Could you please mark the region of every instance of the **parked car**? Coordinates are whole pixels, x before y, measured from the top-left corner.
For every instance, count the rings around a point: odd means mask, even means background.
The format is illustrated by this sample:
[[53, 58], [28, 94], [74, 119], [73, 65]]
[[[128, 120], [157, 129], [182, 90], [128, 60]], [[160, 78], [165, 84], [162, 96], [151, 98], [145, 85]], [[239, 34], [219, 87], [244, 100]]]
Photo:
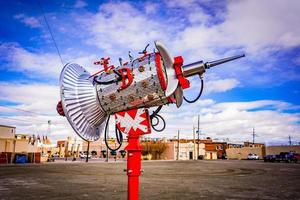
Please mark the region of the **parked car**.
[[247, 159], [250, 160], [259, 160], [259, 156], [257, 154], [251, 153], [249, 155], [248, 153]]
[[293, 160], [296, 164], [299, 160], [300, 162], [300, 154], [296, 153], [294, 153], [293, 155], [292, 162]]
[[264, 161], [267, 162], [282, 162], [280, 161], [287, 162], [296, 162], [300, 161], [300, 154], [296, 153], [291, 151], [292, 152], [280, 152], [280, 154], [276, 155], [267, 155], [264, 157]]
[[[87, 158], [87, 154], [83, 153], [81, 153], [80, 156], [80, 158], [85, 159]], [[91, 158], [91, 154], [89, 154], [88, 156], [89, 160]]]
[[264, 158], [264, 162], [275, 162], [276, 160], [276, 155], [266, 155]]

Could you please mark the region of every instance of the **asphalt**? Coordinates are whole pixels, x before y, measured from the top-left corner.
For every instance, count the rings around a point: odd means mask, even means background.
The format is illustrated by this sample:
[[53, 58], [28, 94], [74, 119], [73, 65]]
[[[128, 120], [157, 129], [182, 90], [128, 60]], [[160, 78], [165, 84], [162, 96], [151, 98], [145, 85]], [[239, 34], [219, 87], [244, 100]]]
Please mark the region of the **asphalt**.
[[[142, 163], [144, 172], [140, 179], [140, 199], [208, 199], [300, 199], [300, 164], [290, 163], [266, 163], [259, 161], [217, 160], [219, 161], [146, 161]], [[19, 165], [0, 165], [0, 200], [35, 199], [62, 199], [66, 200], [81, 199], [127, 199], [127, 176], [123, 171], [126, 167], [126, 162], [114, 162], [106, 163], [102, 161], [89, 163], [79, 162], [58, 162], [43, 164]]]

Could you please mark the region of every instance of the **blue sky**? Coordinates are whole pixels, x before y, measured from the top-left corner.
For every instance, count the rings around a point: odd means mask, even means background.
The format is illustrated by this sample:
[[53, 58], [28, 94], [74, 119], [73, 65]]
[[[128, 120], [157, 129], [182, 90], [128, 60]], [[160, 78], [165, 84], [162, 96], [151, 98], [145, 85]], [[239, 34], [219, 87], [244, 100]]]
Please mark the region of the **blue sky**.
[[[252, 127], [256, 127], [258, 141], [270, 144], [286, 144], [290, 134], [295, 143], [300, 141], [300, 28], [297, 24], [300, 7], [299, 1], [294, 0], [284, 1], [212, 1], [208, 0], [196, 1], [192, 0], [184, 1], [174, 1], [110, 1], [40, 1], [56, 41], [64, 63], [74, 61], [84, 66], [92, 73], [98, 70], [92, 63], [103, 56], [110, 56], [113, 63], [117, 63], [119, 56], [126, 60], [129, 49], [137, 57], [137, 52], [142, 50], [146, 44], [150, 43], [153, 49], [153, 40], [160, 40], [167, 46], [173, 55], [182, 55], [186, 63], [200, 60], [209, 61], [240, 53], [246, 53], [247, 57], [212, 69], [205, 74], [205, 83], [204, 94], [200, 101], [193, 105], [185, 104], [177, 111], [173, 105], [163, 109], [163, 114], [167, 120], [167, 127], [164, 133], [153, 133], [153, 137], [174, 137], [179, 128], [185, 137], [192, 138], [192, 128], [196, 123], [196, 115], [201, 114], [201, 130], [206, 135], [216, 139], [237, 142], [251, 140]], [[44, 134], [47, 130], [47, 120], [52, 119], [51, 135], [55, 140], [75, 134], [64, 119], [56, 115], [55, 106], [59, 96], [58, 79], [62, 66], [42, 15], [41, 7], [34, 1], [2, 1], [0, 20], [1, 27], [0, 66], [0, 124], [16, 125], [18, 132]], [[189, 96], [197, 95], [197, 78], [191, 80], [192, 88], [184, 92]]]

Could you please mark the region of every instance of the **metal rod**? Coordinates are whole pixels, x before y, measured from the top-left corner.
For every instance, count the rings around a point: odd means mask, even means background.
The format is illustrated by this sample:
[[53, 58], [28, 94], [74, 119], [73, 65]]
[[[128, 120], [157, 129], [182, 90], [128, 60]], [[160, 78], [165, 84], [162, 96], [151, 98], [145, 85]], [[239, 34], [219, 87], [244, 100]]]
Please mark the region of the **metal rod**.
[[240, 54], [242, 55], [238, 55], [222, 59], [210, 62], [205, 63], [205, 68], [208, 69], [217, 65], [218, 65], [234, 60], [244, 57], [245, 57], [245, 54]]
[[179, 147], [180, 149], [180, 132], [178, 129], [178, 142], [177, 155], [177, 160], [179, 160], [179, 155], [180, 151]]
[[197, 126], [198, 124], [197, 129], [198, 137], [198, 141], [197, 148], [198, 146], [197, 151], [197, 159], [199, 159], [199, 150], [200, 152], [199, 144], [200, 140], [199, 142], [200, 136], [200, 115], [198, 115], [198, 122]]
[[183, 73], [184, 77], [188, 77], [196, 75], [203, 75], [201, 74], [205, 73], [206, 69], [208, 69], [217, 65], [218, 65], [234, 60], [238, 59], [245, 56], [245, 54], [240, 54], [242, 55], [238, 55], [222, 59], [210, 62], [203, 63], [203, 61], [199, 61], [185, 65], [182, 66]]

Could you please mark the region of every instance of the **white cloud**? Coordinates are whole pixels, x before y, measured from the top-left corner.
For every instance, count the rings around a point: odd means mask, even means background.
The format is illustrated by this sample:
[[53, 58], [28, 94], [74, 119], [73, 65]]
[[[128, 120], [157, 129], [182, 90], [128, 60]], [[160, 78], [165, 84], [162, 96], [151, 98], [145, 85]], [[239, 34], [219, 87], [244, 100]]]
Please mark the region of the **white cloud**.
[[[44, 77], [52, 79], [58, 79], [61, 71], [63, 67], [59, 57], [56, 53], [33, 52], [25, 49], [21, 47], [17, 44], [8, 43], [0, 44], [0, 53], [1, 55], [0, 59], [10, 64], [5, 66], [8, 70], [21, 72], [25, 74], [30, 77]], [[96, 54], [91, 54], [79, 52], [68, 52], [68, 54], [63, 54], [62, 57], [65, 60], [69, 62], [74, 62], [79, 64], [83, 66], [92, 73], [99, 70], [99, 66], [92, 65], [94, 61], [99, 60], [99, 56], [94, 55]]]
[[59, 87], [54, 85], [42, 84], [38, 84], [6, 83], [0, 82], [0, 100], [7, 101], [19, 104], [16, 108], [33, 111], [33, 112], [51, 114], [56, 113], [56, 105], [58, 101], [59, 97]]
[[118, 54], [120, 51], [120, 49], [135, 50], [142, 50], [146, 44], [152, 42], [157, 39], [162, 39], [167, 40], [164, 36], [164, 29], [166, 28], [161, 23], [146, 17], [141, 11], [131, 5], [130, 3], [109, 3], [101, 5], [97, 14], [90, 16], [85, 19], [81, 18], [78, 19], [84, 27], [92, 36], [88, 39], [88, 43], [96, 46], [108, 52], [114, 52], [114, 54]]
[[[177, 34], [175, 45], [181, 44], [182, 49], [186, 51], [192, 50], [200, 56], [203, 51], [209, 57], [223, 48], [234, 48], [243, 47], [248, 54], [260, 55], [260, 57], [268, 55], [275, 50], [295, 47], [300, 45], [300, 28], [296, 26], [300, 7], [300, 2], [296, 0], [292, 0], [288, 2], [278, 1], [258, 1], [247, 0], [243, 1], [229, 1], [226, 7], [226, 13], [218, 13], [222, 16], [220, 22], [212, 25], [210, 22], [213, 18], [203, 11], [199, 3], [192, 1], [184, 6], [193, 10], [200, 9], [196, 12], [192, 12], [188, 15], [191, 22], [198, 22], [186, 27], [183, 31]], [[178, 2], [176, 5], [179, 6]]]
[[87, 3], [85, 1], [81, 0], [77, 0], [74, 6], [74, 8], [83, 8], [87, 6]]
[[225, 22], [221, 26], [224, 31], [231, 35], [231, 43], [239, 45], [244, 45], [248, 51], [254, 52], [260, 50], [268, 48], [288, 48], [300, 45], [300, 27], [296, 26], [300, 8], [300, 2], [296, 0], [292, 0], [287, 2], [279, 1], [281, 0], [257, 1], [248, 0], [246, 1], [229, 1], [227, 14]]
[[288, 103], [280, 101], [265, 100], [246, 102], [235, 102], [217, 103], [210, 99], [204, 99], [194, 104], [188, 105], [184, 104], [178, 111], [174, 106], [165, 107], [163, 110], [162, 115], [166, 119], [167, 127], [163, 133], [154, 133], [153, 136], [160, 137], [167, 137], [171, 138], [176, 135], [178, 128], [181, 132], [183, 137], [192, 138], [192, 134], [193, 126], [197, 126], [197, 115], [200, 114], [201, 128], [202, 133], [206, 133], [201, 137], [209, 137], [223, 139], [229, 138], [230, 142], [240, 142], [249, 140], [251, 141], [252, 128], [255, 127], [258, 135], [257, 141], [271, 143], [281, 143], [287, 142], [288, 135], [292, 135], [294, 140], [299, 141], [300, 135], [296, 134], [300, 132], [300, 113], [286, 113], [282, 111], [295, 106]]
[[36, 17], [29, 17], [24, 14], [18, 14], [13, 17], [18, 20], [19, 20], [27, 26], [33, 28], [40, 28], [41, 26], [41, 24], [38, 18]]
[[[189, 105], [184, 104], [179, 110], [173, 105], [164, 107], [162, 115], [166, 119], [167, 127], [163, 133], [154, 133], [150, 136], [157, 137], [173, 137], [179, 128], [182, 132], [183, 137], [192, 138], [192, 127], [197, 124], [196, 116], [201, 113], [201, 129], [205, 136], [214, 138], [223, 139], [229, 138], [233, 142], [240, 142], [244, 140], [250, 140], [252, 127], [255, 126], [258, 136], [257, 140], [263, 142], [284, 142], [287, 136], [291, 134], [295, 140], [300, 140], [299, 135], [292, 135], [300, 131], [300, 113], [285, 113], [284, 110], [296, 109], [295, 112], [300, 108], [284, 101], [265, 100], [246, 102], [235, 102], [217, 103], [211, 99], [205, 99]], [[0, 122], [6, 124], [17, 125], [19, 133], [37, 133], [42, 134], [47, 132], [48, 128], [47, 121], [51, 119], [52, 123], [51, 136], [55, 139], [62, 139], [67, 135], [72, 136], [76, 135], [70, 127], [65, 119], [57, 115], [55, 110], [59, 95], [58, 87], [54, 86], [35, 84], [14, 84], [0, 83], [0, 94], [1, 100], [17, 103], [18, 105], [11, 108], [6, 108], [0, 107], [1, 113], [14, 114], [8, 118], [0, 117]], [[13, 110], [16, 109], [30, 110], [32, 113], [23, 112], [19, 110]]]
[[[0, 99], [5, 101], [18, 104], [14, 106], [0, 106], [0, 124], [6, 124], [13, 125], [17, 127], [17, 133], [22, 133], [46, 135], [46, 134], [55, 140], [58, 139], [62, 139], [69, 135], [75, 136], [75, 134], [65, 118], [58, 115], [56, 111], [56, 105], [59, 100], [59, 88], [58, 86], [42, 84], [35, 84], [5, 83], [0, 82]], [[47, 133], [48, 131], [48, 120], [51, 120], [52, 123], [51, 128], [51, 133]]]
[[54, 76], [58, 76], [59, 73], [62, 67], [59, 57], [55, 54], [49, 53], [35, 52], [31, 52], [15, 44], [5, 43], [0, 45], [1, 58], [9, 62], [8, 69], [9, 70], [19, 71], [24, 73], [28, 73], [29, 76], [33, 74], [33, 75]]
[[205, 84], [205, 92], [206, 94], [213, 93], [221, 92], [225, 92], [234, 88], [238, 86], [239, 85], [239, 81], [235, 79], [221, 79], [217, 80], [207, 81]]

